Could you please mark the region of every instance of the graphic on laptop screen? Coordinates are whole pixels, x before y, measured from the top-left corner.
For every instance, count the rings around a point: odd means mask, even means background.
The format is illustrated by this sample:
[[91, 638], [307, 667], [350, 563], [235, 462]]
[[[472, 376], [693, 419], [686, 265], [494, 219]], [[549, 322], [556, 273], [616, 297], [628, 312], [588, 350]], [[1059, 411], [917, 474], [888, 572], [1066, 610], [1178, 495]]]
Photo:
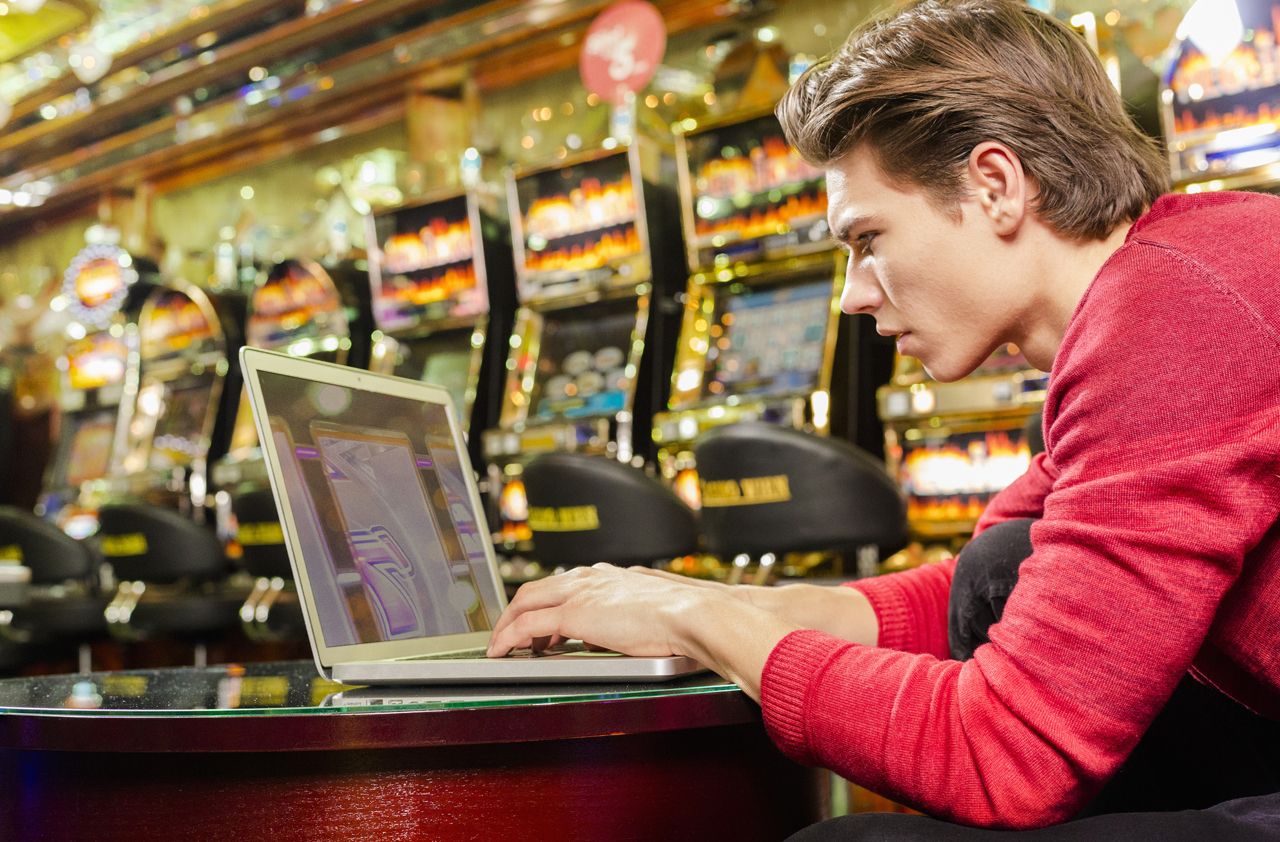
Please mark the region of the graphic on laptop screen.
[[487, 630], [500, 614], [500, 603], [486, 558], [480, 530], [486, 528], [475, 514], [444, 406], [261, 371], [262, 394], [270, 415], [273, 443], [278, 456], [325, 645], [338, 646]]

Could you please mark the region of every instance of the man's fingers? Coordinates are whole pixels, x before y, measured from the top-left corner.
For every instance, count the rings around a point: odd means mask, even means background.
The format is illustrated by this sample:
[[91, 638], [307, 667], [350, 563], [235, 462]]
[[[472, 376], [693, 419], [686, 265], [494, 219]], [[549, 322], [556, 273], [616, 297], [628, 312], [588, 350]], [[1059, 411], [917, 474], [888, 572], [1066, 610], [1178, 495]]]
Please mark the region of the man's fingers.
[[568, 574], [562, 574], [527, 583], [520, 588], [494, 626], [491, 637], [496, 637], [513, 620], [527, 611], [538, 610], [560, 604], [572, 590], [572, 584], [575, 578]]
[[491, 657], [500, 657], [517, 648], [531, 648], [537, 638], [549, 638], [557, 634], [561, 611], [556, 607], [523, 612], [500, 632], [496, 632], [491, 638], [487, 653]]

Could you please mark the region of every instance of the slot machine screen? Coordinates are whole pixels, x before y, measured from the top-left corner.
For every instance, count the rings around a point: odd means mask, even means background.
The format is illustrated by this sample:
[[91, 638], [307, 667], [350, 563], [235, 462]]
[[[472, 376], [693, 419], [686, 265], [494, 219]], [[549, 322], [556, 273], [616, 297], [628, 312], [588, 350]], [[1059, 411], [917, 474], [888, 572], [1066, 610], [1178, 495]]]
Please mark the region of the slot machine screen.
[[717, 255], [751, 257], [763, 251], [827, 247], [826, 194], [822, 171], [805, 162], [788, 144], [775, 116], [768, 114], [751, 120], [706, 130], [686, 137], [697, 265], [712, 265]]
[[603, 268], [641, 252], [640, 234], [637, 226], [638, 204], [626, 153], [618, 154], [565, 168], [537, 173], [517, 179], [516, 189], [523, 230], [523, 273], [571, 273]]
[[64, 450], [57, 464], [57, 473], [52, 484], [59, 488], [76, 487], [86, 481], [100, 478], [108, 474], [116, 424], [116, 409], [95, 412], [65, 416], [63, 423], [67, 426], [62, 435]]
[[556, 417], [577, 418], [613, 414], [625, 409], [634, 376], [627, 373], [628, 355], [637, 317], [634, 301], [624, 301], [621, 312], [589, 308], [571, 313], [567, 311], [548, 315], [544, 326], [531, 405], [537, 418], [546, 419]]
[[444, 388], [449, 392], [464, 429], [468, 420], [467, 390], [470, 383], [473, 354], [471, 343], [472, 330], [467, 328], [437, 334], [407, 343], [405, 356], [396, 367], [395, 374], [420, 380]]
[[250, 305], [251, 312], [246, 333], [246, 343], [255, 347], [272, 349], [304, 340], [336, 336], [349, 337], [348, 321], [339, 292], [328, 274], [317, 264], [287, 259], [273, 268], [266, 280], [253, 294]]
[[128, 349], [124, 341], [102, 330], [72, 344], [67, 348], [68, 380], [71, 389], [88, 390], [121, 383], [124, 379]]
[[721, 294], [717, 303], [717, 323], [711, 326], [704, 382], [705, 398], [733, 395], [775, 396], [812, 390], [817, 386], [823, 366], [832, 299], [832, 283], [826, 279], [814, 283], [733, 294]]
[[378, 325], [384, 329], [394, 330], [441, 318], [476, 315], [487, 311], [487, 290], [478, 281], [475, 260], [475, 242], [466, 196], [452, 198], [379, 216], [374, 222], [380, 247], [380, 281], [374, 304]]
[[205, 352], [216, 340], [216, 330], [194, 299], [178, 290], [162, 290], [155, 293], [139, 325], [141, 355], [144, 360], [153, 360], [185, 353], [197, 354]]
[[149, 468], [162, 469], [189, 464], [208, 447], [204, 437], [205, 421], [210, 408], [213, 384], [205, 379], [194, 384], [176, 387], [166, 384], [163, 399], [163, 408], [156, 422], [149, 459]]
[[991, 498], [1027, 471], [1031, 460], [1030, 447], [1020, 426], [1007, 429], [943, 432], [935, 437], [927, 435], [903, 441], [896, 463], [899, 483], [908, 499], [908, 519], [915, 524], [948, 523], [976, 521]]

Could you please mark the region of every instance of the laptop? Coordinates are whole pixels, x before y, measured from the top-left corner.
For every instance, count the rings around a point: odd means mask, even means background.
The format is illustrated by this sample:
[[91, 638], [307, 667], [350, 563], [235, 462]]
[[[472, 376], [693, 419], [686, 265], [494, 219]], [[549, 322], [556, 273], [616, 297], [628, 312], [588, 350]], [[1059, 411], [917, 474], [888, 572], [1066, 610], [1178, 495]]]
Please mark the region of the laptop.
[[633, 657], [590, 650], [576, 642], [553, 654], [522, 652], [494, 660], [483, 655], [491, 630], [507, 603], [459, 421], [447, 389], [408, 379], [388, 376], [245, 346], [240, 350], [240, 361], [317, 668], [326, 678], [350, 684], [443, 684], [662, 681], [705, 669], [694, 660], [682, 657]]

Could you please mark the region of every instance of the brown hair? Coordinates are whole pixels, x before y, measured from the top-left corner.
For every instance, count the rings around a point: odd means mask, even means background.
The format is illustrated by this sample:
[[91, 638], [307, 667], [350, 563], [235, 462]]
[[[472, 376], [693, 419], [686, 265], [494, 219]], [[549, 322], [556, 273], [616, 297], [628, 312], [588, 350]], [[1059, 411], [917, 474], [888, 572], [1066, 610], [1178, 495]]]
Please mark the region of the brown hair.
[[1000, 141], [1015, 151], [1040, 190], [1032, 205], [1041, 220], [1063, 235], [1081, 239], [1103, 239], [1122, 223], [1134, 221], [1168, 186], [1167, 165], [1155, 141], [1140, 131], [1125, 112], [1121, 100], [1087, 43], [1066, 25], [1015, 0], [926, 0], [854, 31], [841, 49], [809, 68], [783, 98], [776, 111], [789, 140], [811, 164], [829, 165], [866, 140], [884, 173], [923, 187], [940, 206], [951, 209], [961, 197], [969, 152], [982, 141]]

